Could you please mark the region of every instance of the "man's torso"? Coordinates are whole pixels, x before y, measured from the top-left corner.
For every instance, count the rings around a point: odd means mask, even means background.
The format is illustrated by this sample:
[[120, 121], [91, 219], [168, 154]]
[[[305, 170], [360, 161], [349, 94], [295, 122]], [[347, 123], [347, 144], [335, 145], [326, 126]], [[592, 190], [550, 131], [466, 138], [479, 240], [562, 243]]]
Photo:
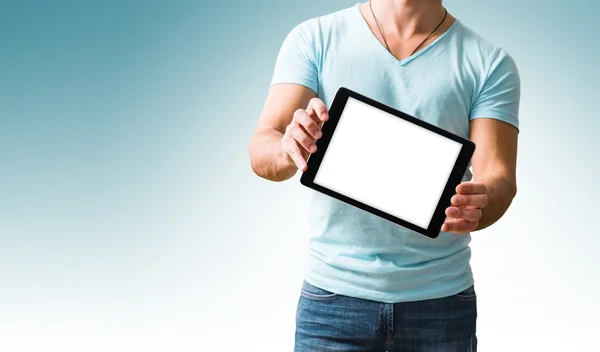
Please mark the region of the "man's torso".
[[[457, 20], [438, 38], [407, 59], [398, 60], [385, 49], [371, 31], [357, 6], [305, 22], [297, 29], [314, 45], [314, 62], [318, 75], [318, 97], [329, 107], [339, 87], [346, 87], [466, 138], [469, 136], [469, 119], [473, 103], [482, 87], [497, 48], [487, 43]], [[474, 284], [470, 266], [470, 235], [443, 233], [436, 239], [430, 239], [315, 191], [310, 208], [310, 236], [309, 253], [305, 273], [306, 280], [315, 286], [344, 295], [386, 302], [410, 301], [450, 296]], [[406, 165], [406, 172], [415, 173], [421, 172]], [[468, 170], [462, 179], [469, 180], [472, 175]]]

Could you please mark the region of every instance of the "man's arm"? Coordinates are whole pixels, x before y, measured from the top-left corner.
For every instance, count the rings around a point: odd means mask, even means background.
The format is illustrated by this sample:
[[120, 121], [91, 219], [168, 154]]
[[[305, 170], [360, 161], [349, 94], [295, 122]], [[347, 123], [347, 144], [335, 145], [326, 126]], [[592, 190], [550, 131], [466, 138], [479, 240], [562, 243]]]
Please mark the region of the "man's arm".
[[306, 167], [305, 162], [310, 152], [316, 151], [315, 140], [321, 137], [320, 126], [320, 121], [327, 118], [327, 112], [323, 103], [317, 99], [314, 91], [301, 85], [295, 84], [277, 84], [271, 86], [262, 112], [254, 132], [248, 144], [248, 148], [252, 170], [260, 177], [273, 181], [284, 181], [294, 176], [298, 169], [304, 170]]
[[508, 208], [517, 192], [516, 173], [518, 134], [518, 129], [507, 123], [495, 119], [479, 118], [470, 121], [470, 138], [477, 146], [472, 159], [473, 175], [473, 181], [483, 183], [486, 188], [486, 194], [488, 198], [488, 203], [482, 210], [482, 216], [476, 230], [484, 229], [499, 220]]
[[476, 150], [471, 161], [473, 169], [473, 182], [462, 182], [456, 189], [457, 194], [452, 197], [452, 204], [446, 211], [447, 219], [442, 227], [442, 231], [461, 233], [484, 229], [499, 220], [508, 208], [516, 194], [516, 169], [518, 130], [514, 126], [499, 120], [487, 118], [477, 118], [470, 121], [470, 138], [476, 145]]

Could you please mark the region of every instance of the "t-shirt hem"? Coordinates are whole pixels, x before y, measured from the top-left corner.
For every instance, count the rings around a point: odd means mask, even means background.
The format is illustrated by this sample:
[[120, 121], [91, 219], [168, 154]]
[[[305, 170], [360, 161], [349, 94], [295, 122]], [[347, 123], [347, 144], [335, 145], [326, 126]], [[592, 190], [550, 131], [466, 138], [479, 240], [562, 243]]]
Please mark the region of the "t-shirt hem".
[[306, 80], [288, 79], [281, 79], [277, 80], [272, 80], [270, 86], [273, 86], [277, 84], [298, 84], [310, 89], [316, 93], [318, 93], [318, 85], [314, 82]]
[[436, 299], [452, 296], [474, 285], [474, 279], [470, 270], [457, 279], [453, 279], [453, 283], [447, 285], [442, 288], [428, 289], [423, 287], [407, 289], [401, 292], [386, 292], [362, 289], [356, 287], [352, 287], [343, 281], [333, 280], [317, 275], [313, 272], [305, 271], [304, 275], [304, 279], [310, 284], [330, 292], [345, 296], [373, 301], [387, 303], [398, 303]]
[[476, 111], [471, 113], [471, 117], [468, 119], [472, 120], [480, 118], [489, 118], [499, 120], [507, 123], [513, 126], [518, 129], [519, 129], [519, 123], [518, 119], [493, 111]]

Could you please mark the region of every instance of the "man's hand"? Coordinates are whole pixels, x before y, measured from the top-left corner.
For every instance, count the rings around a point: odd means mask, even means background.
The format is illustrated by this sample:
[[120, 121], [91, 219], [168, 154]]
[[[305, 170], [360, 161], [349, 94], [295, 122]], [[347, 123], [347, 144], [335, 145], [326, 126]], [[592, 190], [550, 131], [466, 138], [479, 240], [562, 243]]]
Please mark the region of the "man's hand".
[[442, 232], [462, 233], [471, 232], [478, 228], [479, 222], [482, 216], [482, 210], [488, 203], [488, 197], [486, 194], [486, 185], [480, 182], [463, 182], [457, 186], [455, 195], [451, 198], [452, 205], [446, 209], [445, 213], [447, 217], [441, 229]]
[[281, 141], [281, 146], [284, 153], [284, 157], [289, 164], [294, 165], [300, 170], [304, 172], [307, 168], [306, 159], [310, 153], [315, 153], [317, 149], [316, 140], [322, 137], [322, 133], [321, 129], [322, 125], [328, 118], [328, 111], [324, 103], [319, 98], [312, 98], [309, 103], [307, 109], [299, 109], [294, 112], [292, 121], [287, 127]]

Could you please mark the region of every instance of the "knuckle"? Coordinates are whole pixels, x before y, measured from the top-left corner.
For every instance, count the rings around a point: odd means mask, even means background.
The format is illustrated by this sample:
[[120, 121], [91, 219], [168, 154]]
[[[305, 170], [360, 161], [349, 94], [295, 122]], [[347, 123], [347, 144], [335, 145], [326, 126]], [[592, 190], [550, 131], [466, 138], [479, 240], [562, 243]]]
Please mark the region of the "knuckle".
[[283, 146], [283, 150], [289, 155], [292, 155], [294, 151], [294, 150], [293, 146], [289, 143], [285, 143]]
[[301, 146], [305, 146], [306, 144], [306, 138], [303, 136], [298, 136], [298, 138], [296, 138], [296, 139]]
[[292, 125], [290, 129], [290, 135], [294, 137], [295, 138], [297, 138], [302, 131], [298, 125]]
[[303, 146], [308, 147], [312, 144], [312, 140], [308, 137], [305, 135], [300, 138], [303, 139], [299, 142], [301, 142]]
[[297, 124], [304, 127], [304, 128], [308, 128], [310, 121], [313, 121], [305, 114], [304, 113], [301, 117], [300, 115], [297, 121]]
[[310, 139], [306, 133], [301, 129], [299, 127], [296, 133], [296, 138], [298, 141], [299, 142], [303, 143], [303, 144], [308, 142]]
[[303, 130], [299, 128], [297, 134], [298, 141], [303, 142], [307, 141], [309, 138]]
[[481, 216], [481, 211], [478, 209], [474, 209], [468, 214], [469, 216], [469, 220], [478, 220]]
[[289, 137], [290, 141], [289, 143], [293, 145], [296, 140], [297, 142], [298, 138], [298, 130], [299, 129], [291, 127]]
[[305, 111], [304, 109], [298, 109], [294, 111], [293, 116], [294, 120], [296, 120], [300, 118], [301, 118], [301, 117]]

